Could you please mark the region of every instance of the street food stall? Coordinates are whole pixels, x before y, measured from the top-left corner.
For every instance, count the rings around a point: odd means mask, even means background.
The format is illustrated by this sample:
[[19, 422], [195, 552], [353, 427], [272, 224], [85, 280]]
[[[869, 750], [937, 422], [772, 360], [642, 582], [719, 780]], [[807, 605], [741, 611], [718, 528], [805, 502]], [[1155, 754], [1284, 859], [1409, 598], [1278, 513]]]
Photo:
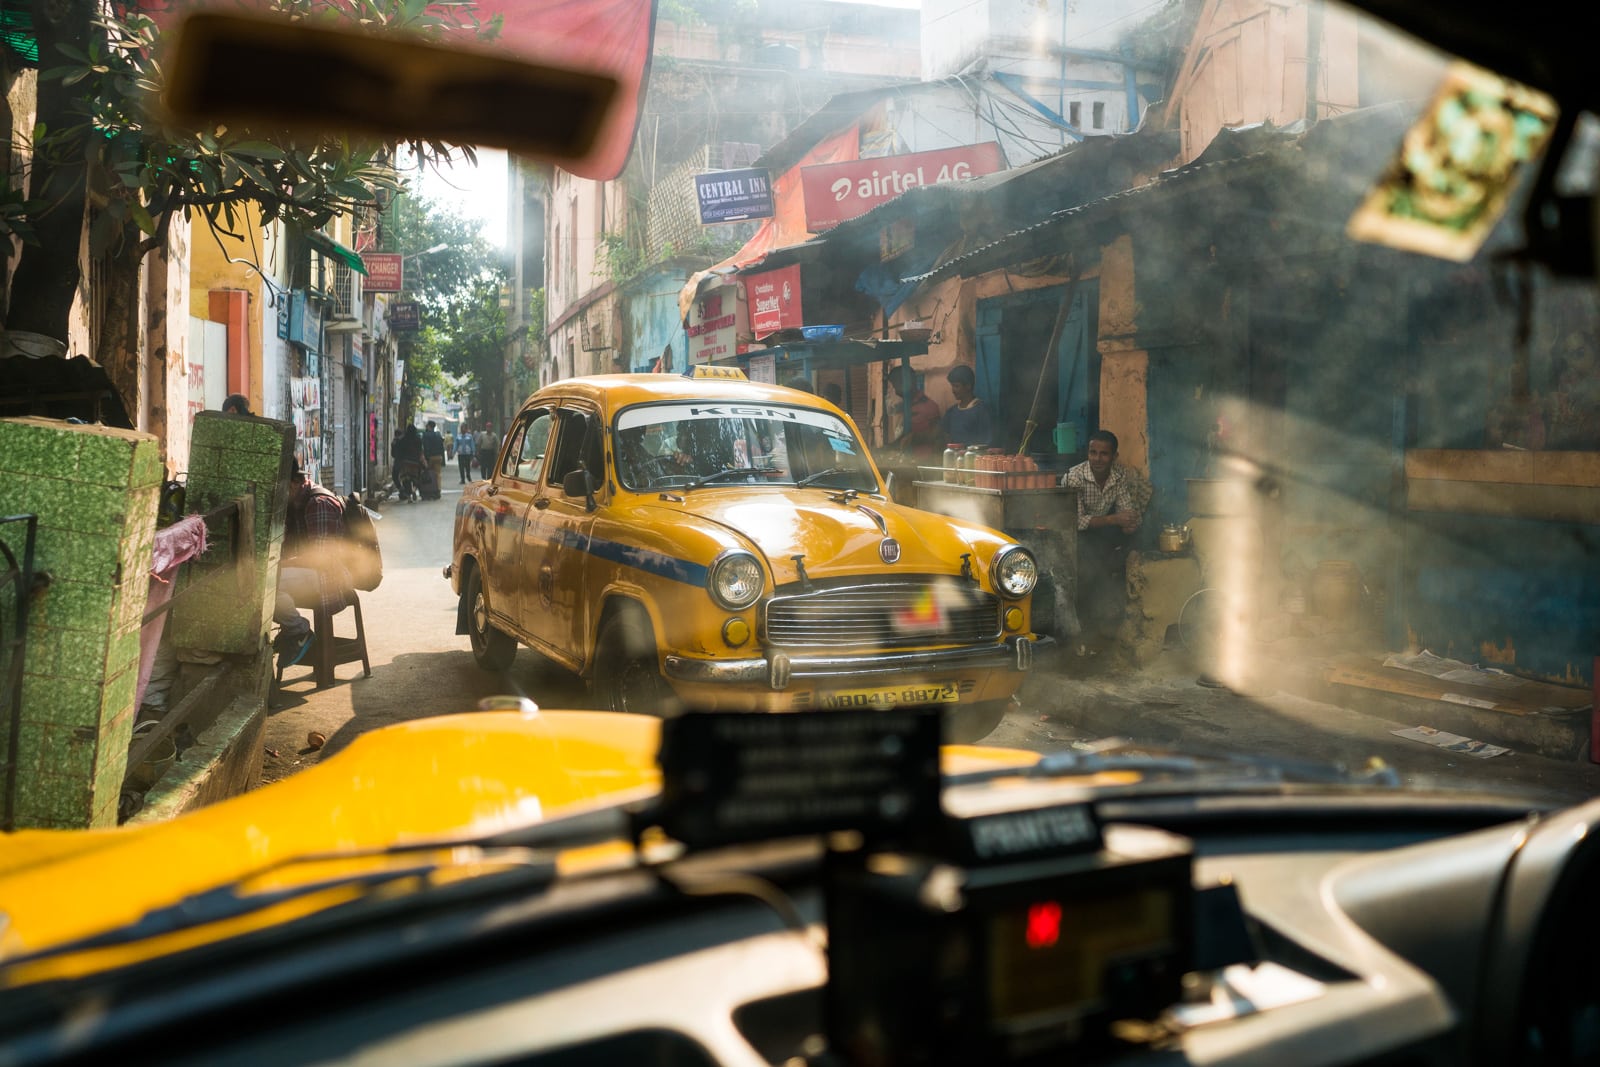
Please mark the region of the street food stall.
[[1036, 556], [1041, 570], [1039, 587], [1034, 596], [1034, 630], [1060, 638], [1078, 631], [1075, 609], [1076, 579], [1077, 490], [1058, 485], [1060, 473], [1039, 468], [1032, 457], [1001, 454], [996, 448], [977, 455], [973, 449], [957, 457], [946, 452], [946, 465], [919, 468], [915, 488], [915, 507], [994, 528], [1025, 544]]

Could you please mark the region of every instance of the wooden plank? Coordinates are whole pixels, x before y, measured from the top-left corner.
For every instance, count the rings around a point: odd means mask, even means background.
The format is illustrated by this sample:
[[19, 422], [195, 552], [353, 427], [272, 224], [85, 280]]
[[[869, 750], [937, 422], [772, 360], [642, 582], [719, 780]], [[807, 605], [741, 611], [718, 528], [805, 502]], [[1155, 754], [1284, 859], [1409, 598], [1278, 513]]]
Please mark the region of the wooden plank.
[[1336, 663], [1324, 671], [1324, 679], [1331, 684], [1351, 686], [1520, 716], [1531, 714], [1539, 709], [1503, 697], [1496, 693], [1476, 687], [1443, 683], [1424, 675], [1411, 672], [1357, 667]]
[[1405, 453], [1405, 471], [1408, 479], [1430, 479], [1450, 481], [1531, 484], [1534, 480], [1534, 453], [1510, 450], [1411, 449]]
[[1411, 449], [1405, 454], [1405, 471], [1408, 479], [1500, 484], [1587, 487], [1600, 487], [1600, 452], [1554, 451]]
[[1447, 512], [1600, 524], [1600, 488], [1594, 487], [1495, 483], [1428, 479], [1407, 479], [1407, 509], [1414, 511]]
[[1537, 484], [1554, 486], [1600, 487], [1600, 452], [1563, 452], [1530, 453], [1534, 456], [1534, 479]]

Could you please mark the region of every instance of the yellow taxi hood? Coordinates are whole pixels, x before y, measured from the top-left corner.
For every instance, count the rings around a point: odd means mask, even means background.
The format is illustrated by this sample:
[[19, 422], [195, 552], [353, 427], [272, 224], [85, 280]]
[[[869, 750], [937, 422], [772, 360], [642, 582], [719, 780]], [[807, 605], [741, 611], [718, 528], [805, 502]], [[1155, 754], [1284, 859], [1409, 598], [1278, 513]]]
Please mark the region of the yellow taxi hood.
[[486, 833], [538, 821], [568, 807], [657, 783], [658, 719], [598, 712], [479, 712], [420, 720], [365, 733], [338, 754], [279, 782], [159, 824], [100, 831], [22, 831], [0, 837], [0, 956], [10, 956], [128, 923], [148, 911], [293, 857], [332, 851], [369, 849], [419, 839]]
[[[359, 736], [347, 748], [289, 778], [163, 823], [96, 831], [22, 831], [0, 837], [0, 961], [126, 925], [148, 912], [296, 857], [381, 848], [392, 844], [493, 833], [657, 787], [660, 721], [649, 717], [585, 711], [465, 713], [394, 725]], [[942, 754], [946, 772], [1032, 764], [1038, 755], [1013, 749], [951, 747]]]
[[[694, 516], [719, 524], [747, 538], [766, 556], [780, 585], [794, 578], [792, 556], [803, 555], [809, 573], [815, 578], [825, 566], [830, 574], [884, 571], [878, 548], [887, 536], [901, 547], [898, 565], [908, 573], [958, 573], [963, 554], [975, 553], [974, 566], [982, 566], [1008, 539], [996, 531], [929, 514], [878, 498], [860, 497], [841, 503], [830, 500], [830, 491], [817, 488], [742, 487], [693, 490], [689, 495]], [[651, 508], [674, 513], [680, 522], [685, 506], [668, 502]]]

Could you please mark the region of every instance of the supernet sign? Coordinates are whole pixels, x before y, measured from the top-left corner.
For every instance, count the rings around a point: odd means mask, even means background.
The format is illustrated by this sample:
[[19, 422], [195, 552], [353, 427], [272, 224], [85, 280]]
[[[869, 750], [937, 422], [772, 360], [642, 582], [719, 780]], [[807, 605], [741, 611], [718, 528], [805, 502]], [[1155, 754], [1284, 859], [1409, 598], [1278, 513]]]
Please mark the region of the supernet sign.
[[964, 180], [1005, 170], [1005, 162], [997, 141], [909, 155], [879, 157], [801, 168], [801, 180], [809, 232], [820, 233], [918, 187]]

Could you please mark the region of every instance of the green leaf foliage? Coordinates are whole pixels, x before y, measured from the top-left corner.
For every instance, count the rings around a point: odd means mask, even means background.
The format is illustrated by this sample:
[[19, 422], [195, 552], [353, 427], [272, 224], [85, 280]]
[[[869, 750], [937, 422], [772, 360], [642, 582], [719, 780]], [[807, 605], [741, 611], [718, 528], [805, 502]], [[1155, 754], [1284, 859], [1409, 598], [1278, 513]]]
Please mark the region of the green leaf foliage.
[[[391, 163], [398, 147], [392, 142], [352, 140], [344, 136], [296, 137], [283, 130], [222, 126], [198, 131], [166, 124], [154, 106], [166, 82], [157, 45], [176, 17], [205, 5], [199, 0], [170, 0], [159, 23], [146, 14], [117, 5], [98, 8], [101, 14], [84, 26], [81, 38], [42, 58], [40, 76], [74, 90], [71, 125], [34, 131], [34, 149], [59, 164], [80, 161], [97, 196], [92, 208], [134, 221], [146, 234], [156, 233], [165, 216], [194, 209], [207, 221], [232, 220], [232, 206], [255, 203], [265, 217], [313, 228], [402, 189]], [[405, 29], [431, 39], [483, 40], [495, 33], [467, 4], [430, 5], [426, 0], [269, 0], [266, 13], [313, 21]], [[0, 227], [27, 240], [29, 218], [51, 207], [50, 203], [0, 205]], [[424, 161], [444, 159], [451, 146], [432, 143], [412, 146]], [[271, 79], [273, 71], [245, 71], [239, 77]], [[91, 238], [108, 236], [114, 228], [92, 226]], [[212, 209], [225, 205], [230, 209], [221, 215]]]

